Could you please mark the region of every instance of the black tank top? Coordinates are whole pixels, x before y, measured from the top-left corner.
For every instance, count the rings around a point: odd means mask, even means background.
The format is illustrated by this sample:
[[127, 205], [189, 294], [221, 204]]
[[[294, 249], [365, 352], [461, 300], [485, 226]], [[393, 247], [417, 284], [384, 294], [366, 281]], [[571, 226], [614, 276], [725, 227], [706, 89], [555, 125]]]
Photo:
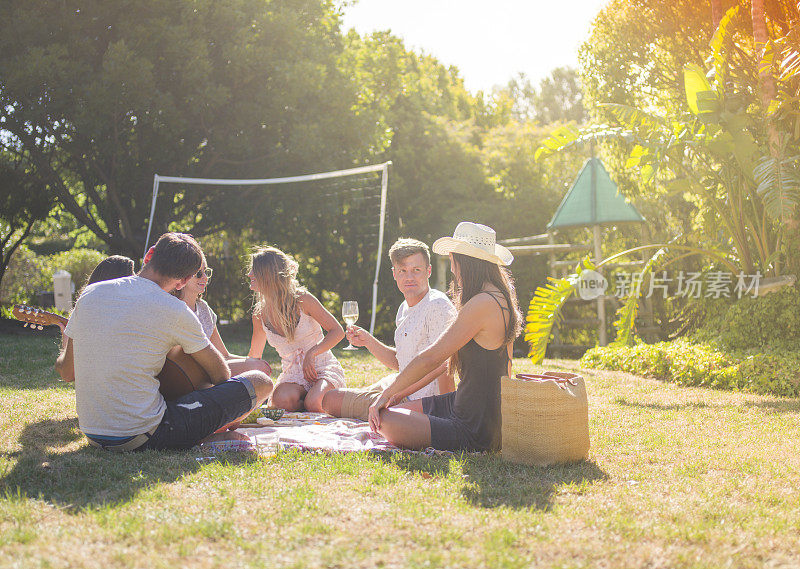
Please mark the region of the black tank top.
[[[461, 373], [460, 381], [455, 396], [453, 412], [457, 420], [468, 430], [476, 447], [500, 450], [501, 444], [500, 378], [508, 373], [508, 350], [507, 343], [494, 350], [489, 350], [482, 347], [472, 339], [459, 350]], [[510, 309], [501, 304], [493, 292], [484, 291], [498, 302], [506, 322], [505, 312]]]

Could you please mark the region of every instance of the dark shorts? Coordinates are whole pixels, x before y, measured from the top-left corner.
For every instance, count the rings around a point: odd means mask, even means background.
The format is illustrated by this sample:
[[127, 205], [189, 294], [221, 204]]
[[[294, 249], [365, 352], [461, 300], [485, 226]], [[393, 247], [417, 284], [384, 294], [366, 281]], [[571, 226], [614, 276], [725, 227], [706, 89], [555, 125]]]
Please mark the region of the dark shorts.
[[148, 441], [135, 450], [156, 449], [185, 449], [193, 447], [202, 439], [251, 410], [257, 403], [255, 390], [250, 380], [245, 377], [237, 376], [223, 383], [204, 390], [195, 391], [173, 401], [166, 402], [167, 407], [161, 422]]
[[421, 400], [423, 413], [429, 417], [431, 432], [431, 446], [437, 450], [462, 451], [485, 450], [476, 446], [468, 429], [453, 415], [453, 408], [456, 392], [452, 392], [444, 394], [422, 398]]

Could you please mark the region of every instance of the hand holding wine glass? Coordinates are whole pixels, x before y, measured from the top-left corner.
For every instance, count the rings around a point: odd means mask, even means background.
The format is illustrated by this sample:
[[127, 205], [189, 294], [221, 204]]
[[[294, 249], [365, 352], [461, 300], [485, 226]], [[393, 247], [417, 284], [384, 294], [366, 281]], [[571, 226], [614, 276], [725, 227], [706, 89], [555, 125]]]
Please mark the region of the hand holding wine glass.
[[[352, 326], [358, 319], [359, 314], [358, 303], [355, 301], [344, 301], [342, 305], [342, 316], [345, 322], [348, 326]], [[359, 349], [348, 342], [348, 346], [343, 349], [345, 350], [355, 350]]]

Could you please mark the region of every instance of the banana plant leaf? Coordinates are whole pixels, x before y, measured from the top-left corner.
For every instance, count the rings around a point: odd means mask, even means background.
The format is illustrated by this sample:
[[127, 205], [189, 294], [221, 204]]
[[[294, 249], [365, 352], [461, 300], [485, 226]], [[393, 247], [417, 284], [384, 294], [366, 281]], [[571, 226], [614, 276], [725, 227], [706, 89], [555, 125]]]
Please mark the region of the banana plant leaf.
[[697, 116], [701, 116], [708, 113], [716, 113], [719, 109], [719, 103], [718, 94], [713, 90], [711, 85], [706, 77], [705, 71], [695, 64], [687, 64], [684, 68], [684, 84], [687, 103], [692, 113]]
[[[617, 319], [613, 324], [616, 331], [616, 339], [610, 344], [614, 346], [630, 346], [634, 344], [637, 338], [635, 322], [638, 314], [639, 301], [642, 293], [641, 289], [637, 287], [631, 287], [631, 291], [624, 305], [618, 309], [617, 315]], [[642, 269], [640, 282], [644, 283], [647, 277], [651, 275], [666, 253], [666, 248], [661, 248], [649, 259]]]
[[766, 156], [761, 159], [754, 170], [754, 176], [757, 183], [757, 193], [762, 196], [767, 213], [775, 219], [785, 222], [791, 218], [800, 199], [800, 176], [798, 176], [798, 163], [800, 163], [800, 156], [792, 156], [781, 159]]
[[553, 327], [561, 322], [563, 305], [575, 292], [581, 272], [586, 269], [594, 270], [595, 267], [588, 256], [577, 265], [575, 273], [565, 278], [559, 279], [548, 277], [548, 282], [545, 286], [537, 288], [530, 303], [526, 319], [525, 340], [530, 346], [529, 356], [535, 365], [541, 362], [545, 356], [547, 346], [551, 338]]

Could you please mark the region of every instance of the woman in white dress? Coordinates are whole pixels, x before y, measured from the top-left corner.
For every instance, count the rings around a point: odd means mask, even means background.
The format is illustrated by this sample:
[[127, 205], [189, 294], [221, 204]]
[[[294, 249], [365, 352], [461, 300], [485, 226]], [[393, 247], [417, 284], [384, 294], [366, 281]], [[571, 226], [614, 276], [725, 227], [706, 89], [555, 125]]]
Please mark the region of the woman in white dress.
[[256, 293], [256, 304], [253, 316], [253, 332], [249, 357], [260, 357], [267, 342], [277, 350], [282, 360], [282, 370], [271, 397], [271, 405], [291, 411], [304, 409], [314, 412], [322, 412], [322, 400], [325, 393], [331, 389], [345, 387], [344, 371], [330, 350], [345, 337], [344, 330], [336, 319], [318, 300], [297, 282], [298, 264], [288, 255], [274, 247], [263, 247], [252, 255], [250, 272], [251, 288]]

